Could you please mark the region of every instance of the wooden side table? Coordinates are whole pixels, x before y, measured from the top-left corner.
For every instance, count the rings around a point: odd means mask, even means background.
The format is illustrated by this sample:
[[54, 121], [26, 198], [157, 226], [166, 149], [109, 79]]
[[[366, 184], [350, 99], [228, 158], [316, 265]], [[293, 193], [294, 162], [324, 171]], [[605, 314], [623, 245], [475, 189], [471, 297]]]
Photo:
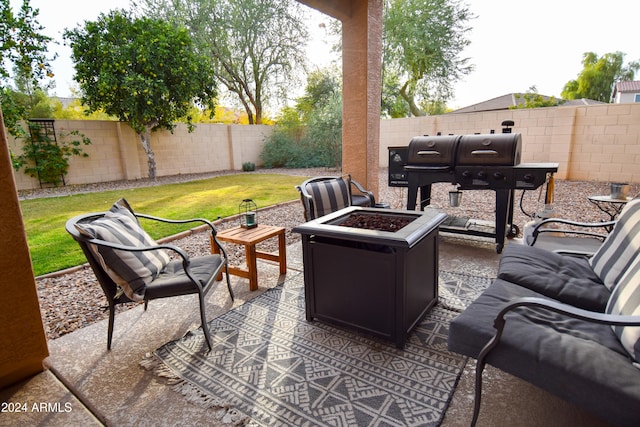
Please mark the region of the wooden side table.
[[[222, 242], [227, 242], [245, 246], [247, 269], [234, 266], [229, 266], [229, 273], [241, 277], [249, 279], [250, 289], [252, 291], [258, 289], [257, 264], [257, 258], [278, 262], [280, 267], [280, 274], [286, 274], [286, 253], [285, 228], [260, 224], [253, 228], [243, 228], [239, 226], [219, 232], [216, 237]], [[278, 237], [278, 254], [256, 251], [256, 244], [274, 237]], [[212, 238], [211, 247], [212, 253], [217, 254], [221, 252], [218, 246]], [[218, 276], [218, 280], [221, 280], [222, 273]]]

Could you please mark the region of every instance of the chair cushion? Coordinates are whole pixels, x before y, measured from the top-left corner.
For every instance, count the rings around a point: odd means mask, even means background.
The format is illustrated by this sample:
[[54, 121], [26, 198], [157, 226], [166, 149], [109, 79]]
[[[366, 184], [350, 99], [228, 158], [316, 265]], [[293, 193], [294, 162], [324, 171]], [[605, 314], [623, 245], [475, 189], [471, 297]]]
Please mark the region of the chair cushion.
[[[169, 262], [169, 257], [165, 250], [158, 250], [133, 252], [118, 250], [93, 244], [89, 244], [90, 249], [104, 269], [114, 282], [119, 285], [127, 296], [134, 301], [140, 301], [144, 299], [146, 286], [155, 279]], [[132, 247], [144, 247], [157, 246], [156, 242], [142, 229], [126, 201], [122, 199], [113, 205], [111, 209], [104, 216], [89, 223], [77, 223], [76, 227], [80, 233], [88, 237]]]
[[352, 194], [351, 197], [351, 205], [353, 206], [368, 207], [374, 207], [372, 206], [371, 205], [371, 201], [369, 197], [361, 194]]
[[350, 206], [350, 196], [348, 179], [342, 177], [338, 178], [314, 182], [307, 184], [307, 192], [313, 197], [314, 214], [316, 218], [329, 214], [343, 208]]
[[532, 290], [543, 295], [564, 303], [592, 311], [604, 312], [611, 293], [603, 284], [600, 279], [593, 271], [587, 259], [561, 255], [544, 249], [512, 243], [506, 246], [501, 256], [498, 272], [498, 278]]
[[[612, 293], [606, 308], [606, 313], [617, 315], [627, 315], [640, 316], [640, 256], [634, 262], [615, 287]], [[612, 326], [613, 331], [620, 340], [623, 346], [626, 350], [636, 362], [636, 366], [640, 368], [640, 327], [628, 326]]]
[[640, 250], [640, 198], [627, 203], [619, 216], [617, 222], [612, 231], [607, 237], [601, 247], [593, 256], [589, 261], [594, 271], [608, 288], [612, 289], [629, 267]]
[[[171, 296], [191, 294], [196, 292], [196, 287], [187, 275], [183, 267], [182, 259], [177, 259], [170, 262], [155, 280], [146, 287], [146, 294], [149, 299], [153, 299]], [[217, 274], [220, 269], [224, 264], [222, 257], [217, 255], [211, 255], [199, 256], [191, 258], [189, 268], [195, 280], [204, 285], [210, 282], [213, 276]], [[203, 289], [206, 293], [207, 289]]]

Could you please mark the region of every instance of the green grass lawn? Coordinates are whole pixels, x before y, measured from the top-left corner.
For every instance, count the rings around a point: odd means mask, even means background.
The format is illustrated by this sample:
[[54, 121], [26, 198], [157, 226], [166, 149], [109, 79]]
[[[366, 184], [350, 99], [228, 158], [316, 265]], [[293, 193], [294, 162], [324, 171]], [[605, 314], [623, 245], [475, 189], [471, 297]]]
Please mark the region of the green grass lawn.
[[[35, 275], [41, 275], [85, 263], [86, 260], [79, 246], [66, 232], [64, 227], [67, 220], [73, 216], [85, 213], [108, 210], [115, 201], [122, 197], [126, 198], [134, 211], [172, 219], [182, 219], [199, 217], [212, 220], [237, 214], [239, 205], [243, 199], [253, 199], [259, 208], [298, 198], [298, 194], [294, 187], [302, 182], [306, 177], [266, 174], [234, 174], [196, 181], [158, 186], [56, 197], [25, 200], [20, 202]], [[193, 227], [199, 224], [175, 225], [144, 221], [143, 226], [153, 238], [159, 239]]]

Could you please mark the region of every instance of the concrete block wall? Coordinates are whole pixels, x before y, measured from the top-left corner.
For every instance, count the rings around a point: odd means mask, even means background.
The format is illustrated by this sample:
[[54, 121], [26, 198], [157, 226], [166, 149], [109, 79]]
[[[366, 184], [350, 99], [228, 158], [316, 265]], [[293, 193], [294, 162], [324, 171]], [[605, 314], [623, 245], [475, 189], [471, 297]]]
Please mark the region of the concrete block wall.
[[[182, 174], [202, 173], [206, 172], [230, 169], [228, 160], [229, 156], [229, 147], [227, 143], [227, 125], [198, 125], [195, 131], [191, 133], [188, 132], [186, 125], [180, 124], [172, 132], [165, 131], [154, 132], [151, 137], [151, 145], [156, 155], [157, 171], [157, 176], [168, 176]], [[138, 157], [140, 161], [140, 166], [146, 177], [148, 169], [147, 157], [140, 142], [138, 144]]]
[[[260, 156], [265, 138], [272, 130], [271, 126], [261, 125], [254, 126], [215, 124], [198, 124], [192, 133], [188, 132], [186, 125], [178, 124], [173, 132], [165, 131], [151, 133], [151, 143], [156, 159], [156, 176], [202, 173], [225, 170], [241, 170], [243, 162], [251, 162], [260, 165]], [[148, 177], [148, 161], [138, 135], [125, 123], [111, 121], [55, 120], [55, 129], [58, 140], [69, 138], [64, 136], [74, 129], [85, 135], [92, 141], [91, 145], [82, 147], [88, 157], [70, 157], [70, 168], [64, 182], [68, 185], [125, 180], [134, 180]], [[22, 190], [39, 188], [39, 181], [19, 171], [14, 173], [17, 189]], [[10, 148], [15, 153], [21, 153], [21, 141], [10, 139]]]
[[[408, 145], [412, 137], [417, 135], [490, 133], [491, 129], [500, 134], [503, 120], [514, 120], [513, 131], [521, 133], [523, 138], [522, 162], [559, 162], [557, 178], [575, 180], [640, 183], [640, 103], [634, 104], [610, 104], [496, 111], [396, 119], [382, 119], [380, 124], [379, 167], [388, 167], [388, 147]], [[266, 135], [270, 134], [272, 127], [263, 125], [254, 126], [214, 124], [198, 124], [194, 132], [189, 133], [185, 125], [179, 124], [173, 132], [163, 131], [152, 134], [152, 146], [156, 156], [157, 176], [198, 173], [225, 170], [241, 170], [244, 162], [252, 162], [260, 166], [260, 156]], [[147, 157], [136, 134], [127, 124], [109, 121], [78, 121], [56, 120], [55, 125], [58, 137], [75, 129], [92, 139], [92, 145], [83, 148], [89, 158], [71, 158], [69, 172], [65, 179], [67, 184], [82, 184], [107, 181], [140, 179], [148, 175]], [[19, 171], [15, 176], [17, 189], [39, 188], [39, 182]], [[21, 152], [20, 143], [10, 139], [10, 147], [15, 154]]]
[[[119, 137], [118, 127], [119, 123], [103, 121], [55, 121], [56, 134], [77, 130], [91, 139], [91, 145], [82, 147], [83, 151], [88, 154], [88, 157], [71, 157], [69, 172], [65, 178], [66, 184], [81, 184], [108, 181], [120, 179], [124, 179], [123, 155], [126, 159], [132, 151], [131, 146], [127, 152], [125, 141], [133, 145], [136, 140], [129, 140]], [[130, 132], [128, 136], [132, 138], [134, 133], [127, 127]], [[131, 179], [141, 178], [139, 174]]]
[[248, 162], [254, 163], [258, 166], [263, 165], [260, 156], [266, 137], [271, 134], [273, 127], [265, 125], [254, 125], [250, 126], [228, 126], [229, 134], [228, 141], [233, 146], [232, 156], [229, 160], [230, 164], [226, 169], [241, 170], [243, 163]]
[[581, 110], [576, 115], [576, 125], [573, 148], [570, 165], [570, 174], [572, 179], [640, 183], [640, 104], [609, 104]]
[[[70, 167], [65, 179], [66, 184], [82, 184], [125, 179], [122, 166], [121, 155], [131, 155], [131, 153], [121, 153], [119, 141], [120, 140], [117, 128], [118, 123], [106, 121], [56, 120], [55, 125], [56, 136], [59, 141], [72, 138], [69, 132], [76, 130], [90, 138], [93, 144], [81, 147], [88, 157], [79, 157], [75, 156], [69, 159]], [[21, 171], [14, 172], [17, 189], [26, 189], [39, 188], [38, 180], [30, 177]], [[12, 152], [20, 154], [22, 141], [17, 141], [10, 137], [9, 145]], [[126, 126], [130, 133], [129, 137], [136, 135]], [[139, 174], [128, 179], [140, 178]], [[129, 141], [132, 145], [135, 140]]]

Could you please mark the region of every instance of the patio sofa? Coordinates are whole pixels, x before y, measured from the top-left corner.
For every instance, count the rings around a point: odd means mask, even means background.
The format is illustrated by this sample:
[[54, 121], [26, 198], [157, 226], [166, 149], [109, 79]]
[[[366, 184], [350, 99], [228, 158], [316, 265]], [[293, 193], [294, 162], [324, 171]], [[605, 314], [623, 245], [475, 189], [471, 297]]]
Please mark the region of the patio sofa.
[[622, 426], [640, 426], [640, 200], [634, 200], [626, 206], [614, 228], [598, 251], [590, 259], [565, 256], [538, 248], [514, 243], [507, 246], [500, 260], [497, 278], [487, 290], [451, 323], [447, 345], [451, 351], [476, 358], [476, 396], [472, 426], [476, 423], [480, 407], [482, 387], [482, 372], [486, 363], [529, 382], [585, 409], [607, 422]]

